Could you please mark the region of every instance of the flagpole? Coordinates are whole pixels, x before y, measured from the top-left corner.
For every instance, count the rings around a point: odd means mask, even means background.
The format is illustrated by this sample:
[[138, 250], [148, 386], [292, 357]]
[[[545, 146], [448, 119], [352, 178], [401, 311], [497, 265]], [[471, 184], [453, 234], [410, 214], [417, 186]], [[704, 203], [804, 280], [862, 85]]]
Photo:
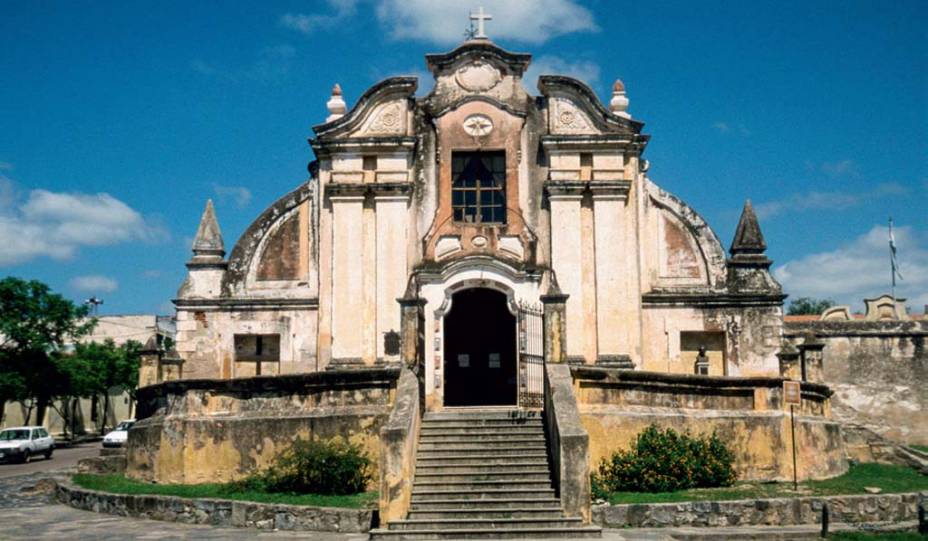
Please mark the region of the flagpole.
[[891, 295], [895, 303], [895, 258], [893, 242], [893, 234], [892, 229], [893, 223], [891, 215], [888, 222], [889, 230], [889, 243], [891, 266]]

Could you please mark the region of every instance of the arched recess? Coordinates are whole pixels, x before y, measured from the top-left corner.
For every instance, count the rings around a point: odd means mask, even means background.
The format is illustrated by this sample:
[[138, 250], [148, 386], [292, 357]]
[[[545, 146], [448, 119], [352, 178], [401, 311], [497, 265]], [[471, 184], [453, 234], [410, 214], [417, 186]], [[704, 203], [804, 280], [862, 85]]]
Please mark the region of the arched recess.
[[264, 211], [249, 227], [239, 239], [230, 255], [228, 268], [223, 283], [223, 295], [229, 297], [272, 297], [281, 295], [285, 290], [290, 295], [296, 292], [304, 296], [313, 296], [317, 295], [318, 269], [315, 197], [316, 180], [312, 179], [279, 199]]

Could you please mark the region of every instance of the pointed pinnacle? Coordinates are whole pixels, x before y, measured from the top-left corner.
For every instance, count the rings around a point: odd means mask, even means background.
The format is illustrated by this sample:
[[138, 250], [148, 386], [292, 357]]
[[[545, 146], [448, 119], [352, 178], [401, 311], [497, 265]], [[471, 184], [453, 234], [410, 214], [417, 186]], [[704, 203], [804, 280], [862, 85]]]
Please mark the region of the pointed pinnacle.
[[763, 254], [767, 247], [755, 213], [750, 200], [746, 200], [730, 249], [730, 253], [734, 256], [740, 254]]
[[216, 217], [212, 201], [208, 198], [207, 203], [199, 224], [192, 248], [194, 256], [219, 256], [221, 259], [224, 255], [224, 246], [221, 232]]

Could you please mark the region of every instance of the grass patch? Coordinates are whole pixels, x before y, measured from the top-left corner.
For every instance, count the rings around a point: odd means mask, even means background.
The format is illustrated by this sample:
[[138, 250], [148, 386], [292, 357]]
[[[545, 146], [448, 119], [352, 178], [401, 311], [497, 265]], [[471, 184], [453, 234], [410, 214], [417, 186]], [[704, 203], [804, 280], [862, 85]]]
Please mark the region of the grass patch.
[[928, 476], [923, 476], [913, 469], [902, 466], [866, 463], [852, 465], [846, 474], [829, 480], [801, 482], [798, 494], [792, 490], [792, 483], [737, 483], [731, 487], [707, 489], [697, 489], [660, 493], [618, 492], [610, 494], [609, 502], [615, 504], [658, 503], [672, 503], [690, 501], [753, 499], [795, 496], [817, 496], [859, 494], [865, 493], [864, 487], [879, 487], [885, 493], [911, 492], [928, 489]]
[[214, 498], [264, 503], [347, 508], [366, 508], [374, 505], [378, 497], [377, 492], [368, 492], [351, 495], [330, 495], [271, 493], [252, 490], [245, 490], [234, 484], [200, 484], [188, 485], [154, 484], [132, 480], [118, 474], [101, 475], [91, 474], [76, 474], [71, 478], [76, 485], [88, 489], [121, 494], [146, 495], [162, 495], [186, 498]]
[[828, 539], [836, 541], [924, 541], [926, 537], [915, 532], [898, 532], [876, 533], [854, 532], [830, 534]]
[[914, 444], [912, 445], [907, 445], [910, 447], [924, 453], [928, 453], [928, 445], [924, 445]]

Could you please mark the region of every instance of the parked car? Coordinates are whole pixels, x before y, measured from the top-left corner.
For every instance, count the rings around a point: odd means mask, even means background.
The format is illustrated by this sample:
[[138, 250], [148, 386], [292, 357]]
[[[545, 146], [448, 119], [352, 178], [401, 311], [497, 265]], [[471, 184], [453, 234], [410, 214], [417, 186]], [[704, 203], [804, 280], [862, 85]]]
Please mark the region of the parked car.
[[121, 421], [112, 431], [111, 431], [104, 436], [103, 441], [103, 447], [123, 447], [127, 441], [128, 431], [135, 422], [135, 419]]
[[0, 462], [29, 462], [34, 455], [44, 455], [46, 459], [51, 459], [55, 446], [55, 440], [48, 433], [44, 427], [35, 426], [15, 427], [0, 430]]

